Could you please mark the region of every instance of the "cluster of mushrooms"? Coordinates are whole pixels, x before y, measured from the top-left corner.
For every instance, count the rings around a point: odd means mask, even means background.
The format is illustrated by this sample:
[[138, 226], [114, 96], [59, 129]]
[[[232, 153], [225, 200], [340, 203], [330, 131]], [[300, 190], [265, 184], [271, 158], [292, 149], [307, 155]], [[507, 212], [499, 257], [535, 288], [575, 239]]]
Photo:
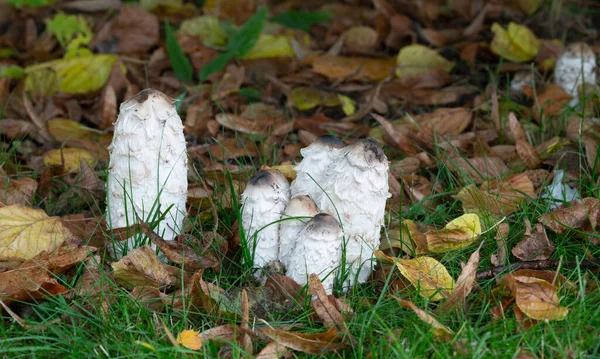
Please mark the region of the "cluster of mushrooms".
[[[242, 225], [246, 247], [252, 255], [252, 266], [259, 269], [278, 261], [285, 267], [286, 274], [301, 284], [305, 284], [310, 274], [315, 273], [321, 278], [328, 292], [332, 291], [334, 279], [339, 273], [345, 289], [357, 282], [363, 283], [371, 273], [374, 248], [378, 248], [386, 201], [390, 196], [388, 182], [388, 161], [379, 144], [371, 139], [359, 140], [347, 146], [340, 140], [330, 136], [322, 136], [301, 151], [303, 159], [295, 168], [297, 177], [290, 185], [284, 175], [275, 170], [260, 171], [250, 179], [242, 196]], [[152, 224], [162, 217], [155, 230], [164, 240], [173, 240], [181, 231], [186, 212], [188, 160], [182, 122], [171, 99], [159, 91], [147, 88], [121, 104], [118, 118], [114, 125], [113, 141], [109, 148], [110, 156], [107, 185], [107, 220], [110, 228], [126, 227], [137, 223], [137, 216]], [[147, 241], [141, 234], [130, 238], [124, 243], [114, 242], [113, 254], [117, 257]], [[256, 277], [264, 280], [263, 272], [258, 270]]]
[[[386, 200], [390, 197], [388, 181], [388, 161], [379, 144], [374, 139], [363, 139], [346, 146], [342, 141], [331, 136], [322, 136], [300, 151], [304, 159], [295, 167], [296, 178], [290, 185], [282, 173], [276, 170], [262, 170], [250, 179], [242, 196], [242, 226], [245, 236], [245, 244], [252, 256], [254, 268], [263, 268], [277, 261], [283, 265], [287, 275], [303, 286], [307, 283], [309, 275], [314, 273], [320, 277], [327, 292], [332, 293], [335, 277], [342, 279], [344, 289], [366, 281], [372, 270], [374, 249], [379, 246], [381, 226], [383, 225]], [[263, 279], [262, 271], [256, 271], [256, 278]]]

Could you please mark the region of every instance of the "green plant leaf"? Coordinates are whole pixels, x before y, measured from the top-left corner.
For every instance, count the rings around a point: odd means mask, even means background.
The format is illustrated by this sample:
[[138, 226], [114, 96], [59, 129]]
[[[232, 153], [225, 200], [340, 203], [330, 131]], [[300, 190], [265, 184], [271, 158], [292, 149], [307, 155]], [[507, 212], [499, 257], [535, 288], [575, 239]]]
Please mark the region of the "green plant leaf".
[[47, 20], [46, 23], [47, 31], [54, 35], [58, 41], [61, 47], [66, 48], [68, 44], [78, 38], [78, 45], [85, 46], [92, 40], [92, 33], [86, 20], [82, 15], [68, 15], [62, 12], [60, 12], [54, 16], [51, 20]]
[[209, 63], [203, 67], [199, 75], [201, 83], [206, 80], [208, 76], [219, 71], [224, 68], [227, 63], [234, 55], [232, 52], [227, 52], [220, 55], [215, 58]]
[[266, 16], [268, 12], [268, 8], [262, 8], [254, 14], [230, 39], [227, 46], [228, 52], [232, 52], [238, 58], [244, 57], [254, 46], [257, 42], [266, 20]]
[[33, 7], [37, 7], [46, 6], [51, 4], [55, 2], [57, 0], [6, 0], [6, 3], [14, 7], [19, 8], [24, 7], [22, 6]]
[[19, 79], [23, 77], [24, 75], [24, 70], [22, 67], [14, 65], [10, 65], [12, 66], [0, 66], [0, 79], [5, 78]]
[[186, 82], [192, 82], [193, 70], [192, 65], [179, 44], [169, 23], [165, 21], [166, 42], [168, 55], [176, 77], [180, 80]]
[[311, 25], [320, 23], [329, 20], [333, 17], [330, 13], [322, 11], [313, 12], [303, 11], [287, 11], [279, 15], [270, 18], [270, 21], [273, 22], [278, 23], [286, 27], [296, 29], [302, 30], [308, 32]]

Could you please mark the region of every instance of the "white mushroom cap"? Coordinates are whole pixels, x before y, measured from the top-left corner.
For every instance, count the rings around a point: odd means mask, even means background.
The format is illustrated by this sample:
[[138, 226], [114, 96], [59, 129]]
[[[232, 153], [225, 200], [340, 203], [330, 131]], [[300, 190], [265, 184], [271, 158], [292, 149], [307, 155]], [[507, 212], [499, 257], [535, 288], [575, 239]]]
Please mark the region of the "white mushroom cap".
[[374, 139], [364, 139], [347, 146], [334, 166], [327, 172], [325, 190], [328, 196], [322, 196], [317, 204], [323, 212], [329, 213], [335, 216], [339, 215], [347, 242], [345, 249], [346, 262], [350, 264], [349, 273], [349, 282], [351, 286], [357, 278], [362, 283], [367, 279], [372, 269], [372, 262], [374, 250], [379, 246], [381, 228], [384, 218], [386, 200], [390, 197], [388, 179], [389, 164], [386, 157], [380, 145]]
[[283, 220], [280, 224], [280, 238], [279, 261], [287, 268], [293, 251], [296, 244], [296, 239], [299, 233], [304, 227], [309, 220], [309, 218], [297, 218], [300, 217], [312, 217], [319, 213], [319, 212], [313, 200], [309, 197], [305, 195], [292, 198], [288, 203], [282, 218]]
[[[262, 268], [268, 263], [278, 259], [279, 247], [279, 221], [290, 197], [289, 185], [284, 175], [275, 170], [263, 170], [254, 175], [248, 182], [245, 190], [242, 195], [242, 225], [245, 235], [246, 244], [253, 259], [253, 267]], [[261, 277], [259, 272], [256, 277]]]
[[300, 232], [288, 266], [287, 275], [301, 285], [305, 285], [308, 281], [309, 275], [313, 273], [317, 274], [321, 280], [327, 293], [331, 294], [335, 277], [335, 273], [340, 263], [340, 250], [342, 243], [342, 231], [339, 222], [332, 216], [324, 212], [313, 217]]
[[571, 103], [572, 106], [578, 103], [578, 89], [583, 83], [596, 84], [596, 70], [597, 64], [596, 57], [592, 49], [585, 43], [579, 42], [568, 45], [559, 57], [555, 66], [555, 83], [559, 86], [574, 98]]
[[[145, 89], [120, 105], [120, 112], [114, 127], [113, 141], [109, 147], [110, 159], [107, 184], [108, 220], [110, 228], [124, 227], [136, 223], [135, 213], [146, 221], [151, 221], [158, 216], [159, 204], [161, 213], [172, 205], [164, 220], [158, 225], [156, 232], [166, 240], [172, 240], [180, 232], [186, 212], [187, 186], [187, 153], [182, 121], [178, 115], [172, 100], [161, 92], [153, 89]], [[115, 244], [116, 255], [120, 256], [123, 251], [120, 244]], [[130, 249], [138, 245], [132, 237], [127, 243]]]
[[319, 187], [324, 185], [324, 175], [331, 165], [336, 161], [345, 145], [342, 141], [332, 136], [326, 135], [318, 138], [306, 148], [300, 149], [303, 159], [295, 168], [296, 174], [296, 178], [291, 185], [291, 191], [292, 197], [303, 195], [308, 195], [316, 201], [319, 196], [322, 195], [322, 191]]

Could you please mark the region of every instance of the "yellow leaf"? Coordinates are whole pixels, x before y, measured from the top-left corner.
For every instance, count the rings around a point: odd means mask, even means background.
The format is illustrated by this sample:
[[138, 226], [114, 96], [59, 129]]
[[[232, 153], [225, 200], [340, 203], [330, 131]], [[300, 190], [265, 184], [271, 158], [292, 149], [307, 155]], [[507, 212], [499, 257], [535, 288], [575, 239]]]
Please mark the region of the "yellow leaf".
[[65, 93], [76, 94], [86, 93], [95, 91], [103, 87], [108, 79], [114, 63], [117, 59], [117, 55], [106, 54], [90, 55], [56, 60], [40, 64], [30, 66], [25, 69], [27, 76], [24, 88], [28, 91], [34, 91], [39, 84], [34, 80], [39, 79], [39, 72], [50, 74], [54, 73], [57, 78], [58, 84], [58, 90]]
[[195, 350], [199, 350], [202, 346], [202, 338], [199, 334], [200, 332], [192, 330], [184, 330], [178, 334], [177, 339], [177, 343], [178, 343], [189, 349]]
[[62, 166], [64, 161], [64, 170], [67, 172], [74, 172], [79, 171], [82, 161], [87, 162], [92, 169], [97, 165], [97, 158], [90, 152], [84, 149], [76, 148], [64, 148], [62, 149], [55, 149], [47, 151], [43, 156], [43, 162], [45, 166]]
[[228, 36], [224, 29], [221, 26], [218, 17], [207, 15], [205, 16], [200, 16], [183, 21], [177, 33], [180, 34], [198, 37], [204, 45], [215, 47], [222, 47], [226, 46], [228, 40]]
[[396, 264], [402, 275], [408, 279], [419, 291], [419, 293], [422, 297], [431, 299], [433, 301], [438, 301], [443, 299], [449, 295], [453, 290], [454, 286], [454, 280], [449, 274], [447, 270], [443, 265], [433, 258], [424, 256], [408, 260], [398, 259]]
[[526, 62], [535, 58], [541, 46], [541, 42], [530, 29], [525, 26], [510, 22], [507, 31], [497, 23], [493, 24], [491, 29], [495, 35], [490, 45], [492, 51], [498, 55], [514, 62]]
[[285, 176], [288, 181], [291, 181], [295, 180], [296, 176], [296, 172], [294, 169], [295, 166], [290, 164], [283, 164], [285, 165], [269, 166], [264, 165], [259, 169], [264, 170], [276, 170], [280, 172]]
[[348, 97], [347, 96], [338, 94], [337, 96], [340, 103], [341, 103], [344, 114], [348, 116], [354, 114], [356, 110], [355, 104], [354, 104], [353, 100]]
[[545, 280], [538, 278], [526, 276], [515, 276], [515, 296], [517, 306], [530, 318], [538, 320], [563, 320], [569, 312], [567, 308], [560, 306], [556, 287]]
[[460, 249], [468, 246], [474, 242], [481, 233], [481, 226], [479, 217], [475, 214], [466, 214], [455, 219], [447, 224], [444, 229], [437, 231], [429, 231], [425, 233], [427, 240], [427, 246], [430, 252], [437, 253]]
[[538, 0], [512, 0], [513, 5], [515, 6], [528, 15], [531, 15], [536, 12], [540, 5], [541, 5], [542, 1]]
[[64, 228], [58, 217], [50, 217], [42, 210], [32, 208], [19, 205], [11, 205], [0, 208], [0, 260], [16, 259], [25, 260], [31, 259], [43, 251], [52, 251], [61, 246], [66, 238], [66, 233]]
[[292, 105], [302, 111], [309, 110], [318, 106], [336, 107], [340, 105], [340, 101], [337, 95], [333, 93], [319, 90], [311, 87], [303, 86], [292, 89], [291, 94]]
[[112, 138], [110, 134], [103, 133], [100, 131], [86, 126], [76, 121], [67, 119], [57, 118], [49, 120], [47, 124], [49, 133], [58, 141], [65, 141], [71, 139], [83, 139], [103, 142], [107, 147], [110, 143]]
[[287, 36], [283, 35], [277, 35], [261, 34], [258, 40], [254, 46], [247, 55], [242, 58], [247, 59], [255, 59], [281, 57], [294, 57], [295, 53]]
[[120, 283], [128, 287], [132, 288], [140, 286], [163, 287], [174, 283], [175, 279], [171, 277], [164, 264], [158, 257], [154, 251], [148, 246], [142, 246], [131, 251], [117, 262], [111, 264], [114, 274], [115, 279]]
[[398, 77], [402, 77], [406, 75], [425, 73], [434, 69], [440, 69], [446, 72], [450, 72], [454, 66], [454, 62], [449, 61], [440, 55], [434, 50], [422, 45], [408, 45], [401, 49], [397, 57], [397, 65], [396, 74]]

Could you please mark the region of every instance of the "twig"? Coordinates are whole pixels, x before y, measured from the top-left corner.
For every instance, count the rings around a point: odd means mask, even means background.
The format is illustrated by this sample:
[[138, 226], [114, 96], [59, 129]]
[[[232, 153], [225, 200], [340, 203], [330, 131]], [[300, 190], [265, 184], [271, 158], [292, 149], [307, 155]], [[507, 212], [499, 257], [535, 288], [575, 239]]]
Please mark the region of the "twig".
[[567, 268], [574, 268], [578, 267], [587, 268], [600, 268], [600, 262], [593, 261], [589, 260], [575, 261], [562, 262], [558, 260], [538, 260], [540, 261], [518, 262], [507, 265], [493, 267], [477, 273], [476, 278], [477, 280], [488, 279], [492, 278], [502, 273], [522, 269], [530, 269], [539, 270], [555, 268], [562, 264]]

